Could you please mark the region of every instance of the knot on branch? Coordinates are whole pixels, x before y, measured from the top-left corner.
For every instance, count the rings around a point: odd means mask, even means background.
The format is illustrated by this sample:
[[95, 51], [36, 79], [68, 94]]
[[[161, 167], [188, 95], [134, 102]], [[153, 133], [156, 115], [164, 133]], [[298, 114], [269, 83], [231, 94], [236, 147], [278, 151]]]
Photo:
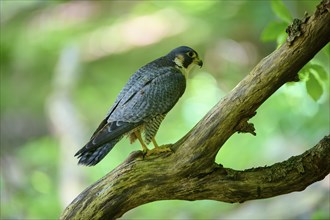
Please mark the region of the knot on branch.
[[244, 119], [240, 121], [240, 122], [236, 127], [237, 132], [240, 133], [249, 133], [255, 136], [256, 136], [255, 128], [253, 123], [250, 123], [248, 122], [249, 118], [244, 118]]
[[298, 19], [294, 19], [292, 24], [287, 27], [286, 32], [287, 34], [288, 32], [288, 36], [286, 40], [287, 44], [291, 46], [295, 39], [302, 35], [303, 33], [301, 26], [307, 22], [310, 17], [310, 15], [309, 17], [306, 11], [304, 17], [302, 20]]

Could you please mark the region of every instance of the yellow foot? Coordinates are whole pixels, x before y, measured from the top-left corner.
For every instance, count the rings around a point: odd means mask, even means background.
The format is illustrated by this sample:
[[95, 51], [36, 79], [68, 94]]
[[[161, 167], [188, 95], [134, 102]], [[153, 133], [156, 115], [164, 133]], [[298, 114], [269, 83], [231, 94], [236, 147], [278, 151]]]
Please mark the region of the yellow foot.
[[146, 158], [147, 157], [154, 154], [158, 154], [166, 152], [173, 152], [173, 151], [170, 147], [173, 145], [171, 144], [165, 144], [167, 145], [162, 145], [151, 150], [148, 150], [145, 154]]
[[148, 149], [143, 148], [142, 151], [144, 157], [150, 150], [147, 148]]

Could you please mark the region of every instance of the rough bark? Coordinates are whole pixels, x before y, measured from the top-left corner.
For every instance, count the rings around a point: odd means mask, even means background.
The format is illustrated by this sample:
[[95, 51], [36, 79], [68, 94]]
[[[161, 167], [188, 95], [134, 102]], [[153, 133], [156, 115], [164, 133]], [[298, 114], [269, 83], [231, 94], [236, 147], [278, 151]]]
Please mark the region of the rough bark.
[[324, 178], [330, 171], [330, 136], [323, 138], [316, 146], [302, 154], [271, 166], [240, 171], [225, 168], [215, 163], [215, 157], [222, 146], [230, 136], [236, 132], [247, 132], [255, 134], [253, 124], [248, 123], [249, 119], [254, 116], [259, 106], [279, 88], [288, 81], [297, 81], [297, 72], [323, 47], [330, 41], [330, 5], [329, 0], [319, 4], [315, 13], [310, 17], [305, 16], [303, 20], [294, 19], [293, 25], [288, 27], [287, 31], [289, 35], [286, 43], [265, 58], [225, 97], [187, 134], [171, 147], [174, 153], [165, 153], [143, 158], [142, 153], [138, 151], [131, 154], [128, 159], [112, 171], [82, 192], [62, 213], [61, 219], [114, 219], [121, 216], [130, 209], [152, 201], [178, 199], [185, 200], [196, 200], [207, 199], [228, 202], [243, 202], [247, 200], [266, 198], [297, 191], [301, 191], [311, 184]]

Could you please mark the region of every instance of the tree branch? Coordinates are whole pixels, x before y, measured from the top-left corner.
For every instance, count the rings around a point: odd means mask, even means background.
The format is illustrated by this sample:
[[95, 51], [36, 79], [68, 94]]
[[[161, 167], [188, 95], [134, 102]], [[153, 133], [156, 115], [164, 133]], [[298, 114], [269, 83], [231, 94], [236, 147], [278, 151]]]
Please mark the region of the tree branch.
[[191, 200], [208, 199], [229, 202], [241, 202], [254, 199], [266, 198], [304, 189], [309, 185], [324, 178], [330, 171], [330, 136], [325, 137], [314, 147], [301, 155], [293, 157], [286, 161], [267, 167], [251, 169], [243, 171], [237, 171], [215, 164], [215, 157], [222, 146], [230, 136], [236, 132], [247, 132], [255, 134], [253, 124], [249, 124], [248, 120], [255, 115], [257, 108], [280, 87], [287, 82], [296, 80], [298, 71], [323, 47], [330, 41], [330, 25], [329, 0], [321, 2], [313, 16], [297, 21], [287, 29], [289, 36], [287, 42], [264, 59], [225, 97], [186, 135], [171, 147], [175, 153], [166, 153], [143, 158], [142, 153], [138, 151], [131, 154], [128, 159], [112, 171], [82, 192], [63, 212], [61, 219], [89, 219], [118, 218], [130, 209], [152, 201], [174, 199]]

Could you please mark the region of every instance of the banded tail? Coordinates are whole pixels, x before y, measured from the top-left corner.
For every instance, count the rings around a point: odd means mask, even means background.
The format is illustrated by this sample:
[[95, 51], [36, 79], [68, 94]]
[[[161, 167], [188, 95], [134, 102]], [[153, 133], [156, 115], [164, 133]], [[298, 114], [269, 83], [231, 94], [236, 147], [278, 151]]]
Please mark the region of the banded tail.
[[79, 158], [78, 164], [89, 166], [93, 166], [100, 162], [121, 139], [123, 136], [125, 134], [139, 125], [138, 123], [132, 123], [117, 121], [111, 122], [107, 122], [105, 119], [94, 133], [92, 137], [88, 143], [74, 155]]
[[122, 137], [115, 139], [110, 142], [103, 145], [97, 148], [90, 148], [86, 147], [86, 145], [75, 154], [79, 159], [79, 160], [78, 164], [88, 166], [93, 166], [100, 162], [112, 149], [115, 145], [121, 138]]

